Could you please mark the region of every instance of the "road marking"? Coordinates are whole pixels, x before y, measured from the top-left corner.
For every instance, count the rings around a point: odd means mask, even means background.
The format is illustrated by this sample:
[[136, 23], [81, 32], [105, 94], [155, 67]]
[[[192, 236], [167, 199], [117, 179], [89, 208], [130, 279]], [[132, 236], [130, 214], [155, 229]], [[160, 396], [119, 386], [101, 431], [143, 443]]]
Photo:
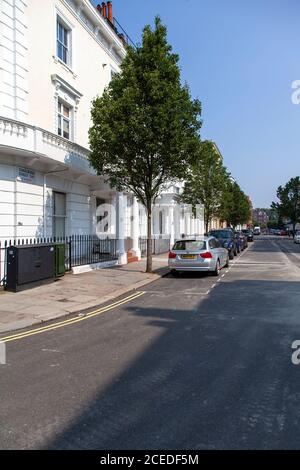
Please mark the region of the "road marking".
[[[148, 290], [144, 293], [155, 295], [161, 295], [165, 296], [170, 295], [174, 296], [174, 292], [172, 291], [166, 291], [162, 290], [160, 291], [150, 290], [152, 291]], [[183, 295], [206, 295], [206, 292], [200, 292], [176, 291], [176, 294]]]
[[88, 313], [86, 315], [59, 322], [54, 324], [20, 333], [0, 338], [0, 341], [3, 343], [14, 341], [35, 335], [43, 333], [54, 330], [59, 328], [77, 323], [91, 318], [99, 315], [113, 309], [118, 307], [138, 298], [147, 292], [142, 291], [131, 295], [121, 300], [109, 305]]

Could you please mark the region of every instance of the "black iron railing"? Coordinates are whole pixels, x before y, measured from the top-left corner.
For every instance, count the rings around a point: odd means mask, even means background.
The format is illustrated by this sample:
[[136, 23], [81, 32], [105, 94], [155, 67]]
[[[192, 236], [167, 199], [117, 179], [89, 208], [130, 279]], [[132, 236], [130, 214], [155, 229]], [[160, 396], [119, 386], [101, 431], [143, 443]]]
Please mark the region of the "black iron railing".
[[[170, 238], [161, 238], [153, 237], [152, 240], [152, 254], [162, 254], [168, 252], [170, 248]], [[141, 256], [143, 257], [147, 255], [147, 238], [145, 237], [140, 237], [139, 240], [139, 247], [141, 251]]]
[[100, 239], [96, 236], [86, 235], [76, 235], [71, 237], [70, 236], [71, 256], [71, 265], [72, 267], [84, 265], [89, 264], [94, 264], [102, 262], [113, 261], [118, 259], [117, 246], [117, 239]]
[[110, 261], [114, 261], [118, 259], [117, 244], [117, 239], [100, 239], [95, 235], [75, 235], [68, 237], [57, 237], [35, 238], [12, 239], [1, 242], [0, 240], [0, 285], [5, 285], [6, 273], [6, 252], [9, 247], [19, 245], [26, 246], [24, 245], [60, 244], [65, 244], [65, 268], [69, 272], [72, 268], [88, 264], [93, 264]]
[[130, 37], [117, 20], [116, 18], [113, 18], [113, 25], [108, 19], [108, 21], [110, 25], [121, 40], [124, 43], [131, 46], [131, 47], [136, 48], [136, 45]]

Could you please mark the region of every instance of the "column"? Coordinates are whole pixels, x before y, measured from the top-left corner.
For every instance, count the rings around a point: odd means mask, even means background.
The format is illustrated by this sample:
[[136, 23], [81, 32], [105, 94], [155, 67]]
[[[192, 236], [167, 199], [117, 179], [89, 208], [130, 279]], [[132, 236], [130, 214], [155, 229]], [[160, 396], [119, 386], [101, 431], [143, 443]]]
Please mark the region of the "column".
[[116, 228], [118, 243], [118, 261], [120, 265], [127, 264], [127, 254], [125, 250], [125, 216], [126, 212], [125, 203], [126, 200], [123, 193], [117, 193], [117, 215]]
[[169, 218], [170, 236], [170, 243], [171, 247], [174, 243], [175, 241], [175, 231], [174, 210], [174, 206], [170, 206], [169, 209]]
[[139, 247], [139, 238], [140, 234], [139, 219], [139, 205], [136, 197], [133, 198], [132, 213], [132, 219], [131, 228], [132, 240], [133, 244], [132, 246], [132, 250], [135, 256], [140, 260], [141, 258], [141, 251]]

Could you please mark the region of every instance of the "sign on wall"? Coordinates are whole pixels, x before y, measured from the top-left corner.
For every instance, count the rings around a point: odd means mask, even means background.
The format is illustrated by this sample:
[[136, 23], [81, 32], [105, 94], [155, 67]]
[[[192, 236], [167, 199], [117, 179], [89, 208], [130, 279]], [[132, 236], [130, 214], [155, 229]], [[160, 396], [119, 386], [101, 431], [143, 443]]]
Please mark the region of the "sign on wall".
[[35, 177], [35, 173], [33, 170], [22, 167], [19, 167], [18, 175], [18, 179], [25, 182], [31, 182], [33, 181]]

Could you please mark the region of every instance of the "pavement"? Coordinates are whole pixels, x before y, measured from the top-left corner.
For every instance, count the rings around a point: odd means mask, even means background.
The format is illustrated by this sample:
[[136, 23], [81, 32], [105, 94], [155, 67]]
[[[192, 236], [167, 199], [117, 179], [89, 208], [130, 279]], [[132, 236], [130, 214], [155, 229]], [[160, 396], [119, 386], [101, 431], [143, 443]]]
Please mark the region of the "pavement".
[[85, 317], [75, 317], [67, 322], [49, 323], [42, 329], [27, 329], [16, 335], [5, 337], [7, 364], [0, 366], [0, 417], [0, 449], [130, 449], [194, 450], [211, 449], [300, 449], [300, 366], [292, 363], [292, 343], [300, 338], [300, 247], [290, 240], [261, 236], [221, 274], [219, 279], [202, 274], [186, 273], [177, 278], [168, 275], [114, 301]]
[[95, 307], [126, 293], [139, 288], [159, 278], [168, 272], [167, 263], [167, 254], [153, 256], [153, 274], [145, 274], [146, 264], [145, 259], [123, 266], [100, 269], [81, 274], [67, 274], [53, 283], [45, 284], [35, 288], [16, 293], [7, 292], [3, 290], [0, 291], [0, 333], [24, 328], [75, 313], [79, 313], [91, 308]]

